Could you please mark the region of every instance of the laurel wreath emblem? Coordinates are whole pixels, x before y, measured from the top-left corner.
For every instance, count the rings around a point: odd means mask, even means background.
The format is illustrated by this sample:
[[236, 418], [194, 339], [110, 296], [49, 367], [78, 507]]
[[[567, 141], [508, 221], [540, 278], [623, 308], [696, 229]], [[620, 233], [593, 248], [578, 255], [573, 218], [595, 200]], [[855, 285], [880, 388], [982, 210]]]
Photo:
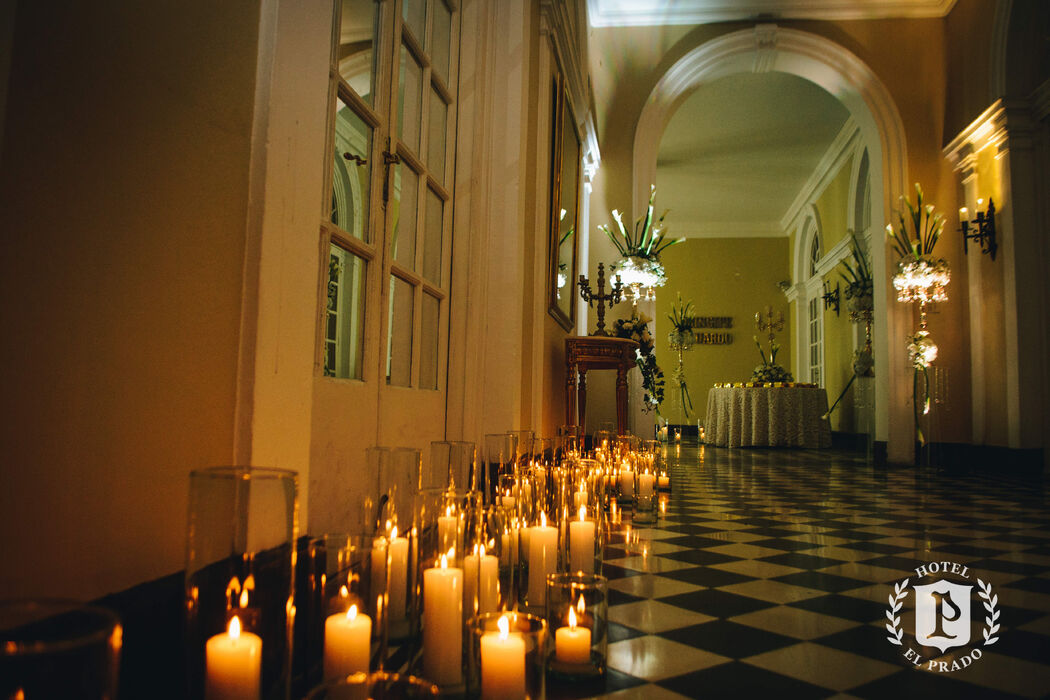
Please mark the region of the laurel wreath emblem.
[[903, 631], [900, 626], [900, 617], [898, 614], [908, 593], [907, 587], [910, 579], [903, 580], [905, 581], [895, 584], [895, 593], [888, 596], [889, 606], [886, 611], [886, 615], [889, 621], [886, 625], [886, 628], [890, 634], [886, 639], [892, 643], [901, 647], [902, 641]]
[[978, 594], [984, 601], [983, 605], [988, 614], [985, 618], [986, 627], [982, 630], [986, 646], [996, 643], [998, 639], [996, 635], [1000, 628], [998, 621], [1000, 613], [996, 608], [998, 601], [997, 595], [993, 594], [991, 584], [983, 582], [980, 578], [977, 579], [980, 590]]

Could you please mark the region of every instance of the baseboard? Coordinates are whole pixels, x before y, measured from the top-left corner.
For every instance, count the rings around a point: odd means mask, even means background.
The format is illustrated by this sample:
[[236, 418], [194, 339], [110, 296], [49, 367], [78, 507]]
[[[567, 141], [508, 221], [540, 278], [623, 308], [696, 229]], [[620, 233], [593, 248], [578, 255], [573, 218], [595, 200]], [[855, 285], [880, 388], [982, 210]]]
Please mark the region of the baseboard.
[[942, 443], [929, 443], [923, 447], [916, 446], [916, 464], [941, 468], [952, 471], [978, 471], [992, 473], [1005, 473], [1027, 475], [1042, 474], [1045, 467], [1044, 449], [1040, 448], [1021, 449], [990, 445], [974, 445], [963, 443]]
[[857, 433], [837, 431], [832, 431], [831, 435], [832, 439], [832, 448], [837, 449], [852, 451], [866, 452], [868, 445], [869, 435], [866, 433]]

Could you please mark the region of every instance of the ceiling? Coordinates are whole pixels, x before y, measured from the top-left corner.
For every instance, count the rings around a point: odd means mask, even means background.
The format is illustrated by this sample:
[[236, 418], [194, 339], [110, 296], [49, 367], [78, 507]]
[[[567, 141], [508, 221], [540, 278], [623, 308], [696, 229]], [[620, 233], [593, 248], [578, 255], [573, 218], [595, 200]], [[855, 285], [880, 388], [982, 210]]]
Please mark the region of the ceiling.
[[944, 17], [950, 10], [957, 0], [587, 0], [589, 23], [596, 27], [629, 26], [688, 25], [726, 21], [756, 19], [768, 20], [785, 19], [851, 20], [860, 19]]
[[738, 74], [701, 85], [674, 113], [662, 137], [657, 162], [657, 210], [671, 209], [666, 221], [670, 235], [696, 237], [782, 236], [780, 222], [849, 118], [847, 108], [823, 89], [804, 79], [784, 73], [770, 72], [755, 74]]

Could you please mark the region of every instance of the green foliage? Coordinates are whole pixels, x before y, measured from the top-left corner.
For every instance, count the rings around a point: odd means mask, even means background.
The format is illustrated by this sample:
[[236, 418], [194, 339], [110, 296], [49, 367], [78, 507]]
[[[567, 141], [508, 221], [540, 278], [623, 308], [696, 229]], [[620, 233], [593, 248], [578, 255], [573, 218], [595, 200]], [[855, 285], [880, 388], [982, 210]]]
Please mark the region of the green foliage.
[[902, 210], [897, 210], [898, 224], [896, 230], [891, 223], [886, 226], [887, 237], [891, 239], [895, 250], [901, 258], [911, 257], [917, 260], [931, 255], [943, 229], [944, 219], [942, 214], [935, 213], [933, 204], [923, 204], [923, 194], [920, 184], [915, 184], [917, 199], [915, 206], [902, 196], [901, 199], [906, 207], [908, 214], [907, 218]]
[[659, 407], [664, 398], [664, 374], [657, 364], [654, 352], [654, 341], [647, 324], [652, 320], [645, 316], [634, 313], [630, 319], [617, 319], [613, 325], [613, 332], [616, 337], [632, 339], [639, 344], [636, 354], [636, 363], [642, 375], [644, 395], [643, 400], [643, 411], [647, 412], [655, 409], [659, 415]]
[[683, 242], [686, 238], [668, 239], [662, 226], [667, 214], [667, 210], [654, 222], [655, 185], [653, 185], [646, 213], [635, 222], [633, 232], [625, 227], [621, 212], [613, 209], [612, 214], [618, 230], [614, 231], [607, 225], [598, 225], [599, 230], [604, 232], [623, 257], [634, 256], [649, 260], [657, 259], [662, 251], [673, 245]]
[[681, 293], [678, 293], [676, 303], [672, 305], [671, 312], [668, 317], [677, 333], [686, 333], [692, 331], [693, 316], [694, 306], [692, 301], [687, 302], [683, 301]]

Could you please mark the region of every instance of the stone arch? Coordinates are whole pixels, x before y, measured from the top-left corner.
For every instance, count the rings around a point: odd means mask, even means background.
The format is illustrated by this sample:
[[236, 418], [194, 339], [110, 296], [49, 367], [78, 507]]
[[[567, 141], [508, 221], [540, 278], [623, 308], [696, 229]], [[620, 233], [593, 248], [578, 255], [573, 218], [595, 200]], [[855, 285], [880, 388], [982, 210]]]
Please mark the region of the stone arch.
[[[890, 218], [907, 182], [907, 157], [904, 127], [895, 103], [885, 85], [865, 63], [841, 45], [816, 34], [761, 23], [752, 28], [731, 32], [706, 42], [688, 52], [661, 77], [649, 95], [636, 126], [633, 150], [633, 202], [636, 212], [646, 202], [650, 183], [655, 181], [657, 155], [663, 131], [677, 108], [701, 84], [738, 73], [778, 71], [796, 75], [819, 85], [842, 102], [860, 129], [861, 140], [869, 149], [873, 202], [882, 202], [882, 207], [873, 206], [872, 227], [882, 228]], [[887, 442], [889, 460], [909, 463], [913, 458], [913, 426], [908, 407], [910, 387], [902, 342], [888, 342], [887, 338], [902, 339], [907, 331], [906, 313], [896, 308], [892, 296], [885, 245], [873, 245], [872, 254], [873, 269], [883, 271], [875, 277], [876, 318], [874, 331], [876, 372], [885, 379], [876, 383], [876, 439]]]

